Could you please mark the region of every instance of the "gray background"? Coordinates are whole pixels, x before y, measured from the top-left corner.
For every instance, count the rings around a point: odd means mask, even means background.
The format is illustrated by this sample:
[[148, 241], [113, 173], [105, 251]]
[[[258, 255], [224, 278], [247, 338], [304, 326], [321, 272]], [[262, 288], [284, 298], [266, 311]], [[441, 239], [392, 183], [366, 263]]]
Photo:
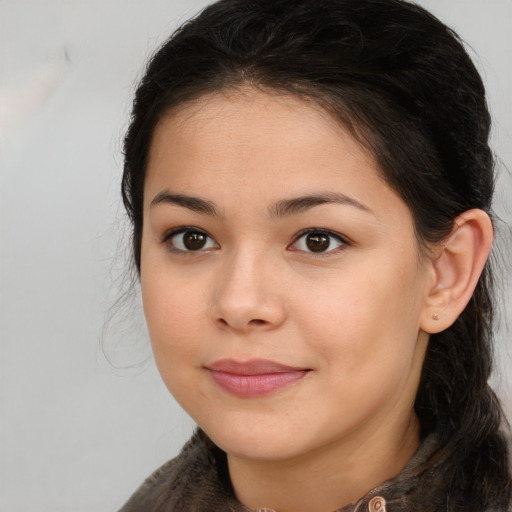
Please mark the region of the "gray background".
[[[137, 298], [126, 300], [109, 323], [105, 323], [109, 308], [125, 289], [123, 283], [126, 249], [125, 225], [119, 199], [119, 185], [122, 163], [120, 145], [127, 123], [133, 89], [145, 58], [172, 30], [206, 3], [202, 0], [0, 0], [0, 505], [0, 512], [84, 512], [115, 511], [150, 471], [174, 455], [191, 432], [192, 422], [181, 412], [160, 381], [150, 356]], [[502, 162], [496, 209], [510, 226], [512, 181], [505, 167], [512, 165], [512, 143], [511, 0], [422, 0], [422, 4], [456, 29], [476, 53], [476, 62], [484, 74], [494, 119], [493, 145]], [[512, 362], [501, 333], [500, 372], [494, 379], [509, 410]], [[510, 253], [504, 248], [504, 268], [510, 273]], [[512, 318], [508, 301], [506, 317]]]

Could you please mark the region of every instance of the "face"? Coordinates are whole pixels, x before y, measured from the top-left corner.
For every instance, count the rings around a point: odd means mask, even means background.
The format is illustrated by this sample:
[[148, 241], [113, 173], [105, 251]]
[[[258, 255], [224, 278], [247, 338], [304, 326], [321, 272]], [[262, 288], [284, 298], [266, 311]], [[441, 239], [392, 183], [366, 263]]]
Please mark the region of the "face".
[[429, 264], [420, 257], [409, 208], [380, 177], [374, 159], [330, 115], [303, 99], [249, 90], [208, 97], [163, 119], [156, 128], [150, 152], [145, 185], [141, 275], [144, 309], [157, 365], [170, 392], [216, 444], [234, 456], [263, 460], [286, 459], [337, 445], [383, 438], [410, 420], [428, 336], [419, 327], [432, 277]]

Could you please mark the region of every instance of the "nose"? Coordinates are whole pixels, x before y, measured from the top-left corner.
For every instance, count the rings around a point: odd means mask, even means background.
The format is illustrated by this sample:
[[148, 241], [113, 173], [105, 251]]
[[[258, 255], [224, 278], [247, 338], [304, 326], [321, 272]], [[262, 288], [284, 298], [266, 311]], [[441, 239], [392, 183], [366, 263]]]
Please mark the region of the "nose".
[[241, 251], [231, 258], [227, 259], [216, 277], [216, 284], [213, 296], [212, 313], [213, 320], [219, 327], [241, 332], [245, 332], [262, 329], [274, 329], [283, 323], [286, 317], [286, 313], [279, 276], [279, 271], [269, 259], [250, 253]]

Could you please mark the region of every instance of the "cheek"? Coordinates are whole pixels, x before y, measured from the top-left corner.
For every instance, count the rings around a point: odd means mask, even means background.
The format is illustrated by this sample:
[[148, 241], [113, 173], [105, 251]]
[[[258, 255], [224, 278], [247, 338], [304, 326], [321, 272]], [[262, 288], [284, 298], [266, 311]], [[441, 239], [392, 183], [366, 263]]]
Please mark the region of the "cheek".
[[[336, 363], [347, 375], [368, 368], [368, 372], [383, 373], [390, 368], [397, 370], [412, 360], [419, 329], [419, 319], [421, 303], [416, 274], [412, 270], [404, 271], [399, 265], [385, 266], [378, 267], [378, 275], [371, 275], [366, 265], [358, 272], [351, 272], [350, 276], [337, 280], [335, 286], [331, 284], [322, 290], [319, 286], [316, 292], [308, 295], [308, 300], [300, 303], [301, 313], [296, 316], [302, 319], [302, 329], [307, 330], [309, 339], [326, 364]], [[416, 267], [409, 265], [409, 269]]]
[[153, 273], [150, 279], [142, 279], [142, 295], [145, 315], [152, 346], [155, 361], [162, 379], [169, 391], [182, 406], [186, 410], [190, 413], [197, 408], [203, 399], [197, 369], [201, 367], [201, 355], [204, 351], [200, 341], [205, 339], [204, 332], [205, 315], [199, 306], [198, 291], [186, 286], [180, 286], [180, 279], [153, 279]]
[[175, 367], [183, 368], [182, 364], [185, 360], [190, 363], [194, 363], [198, 352], [196, 342], [201, 339], [200, 332], [205, 321], [205, 312], [201, 305], [203, 302], [200, 296], [201, 290], [181, 282], [177, 276], [169, 276], [169, 271], [158, 273], [154, 266], [149, 273], [141, 275], [141, 283], [144, 312], [156, 362], [164, 378], [175, 371]]
[[354, 424], [370, 416], [386, 404], [392, 407], [399, 402], [403, 393], [407, 393], [410, 401], [415, 394], [417, 379], [418, 330], [415, 322], [404, 323], [401, 313], [406, 305], [406, 297], [398, 298], [387, 289], [368, 280], [368, 284], [338, 289], [327, 298], [316, 298], [304, 313], [310, 315], [307, 327], [303, 325], [302, 330], [307, 329], [310, 347], [317, 356], [319, 383], [323, 398], [312, 396], [310, 401], [317, 409], [315, 413], [320, 416], [329, 412], [333, 424]]

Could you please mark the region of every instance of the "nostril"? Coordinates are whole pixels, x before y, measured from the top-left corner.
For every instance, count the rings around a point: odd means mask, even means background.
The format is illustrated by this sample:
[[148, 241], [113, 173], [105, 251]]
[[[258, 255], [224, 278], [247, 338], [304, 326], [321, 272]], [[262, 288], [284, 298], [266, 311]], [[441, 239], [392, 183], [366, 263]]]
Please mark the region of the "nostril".
[[261, 325], [266, 324], [266, 321], [261, 319], [254, 319], [249, 322], [249, 325]]
[[269, 324], [269, 322], [263, 319], [258, 319], [258, 318], [250, 320], [247, 323], [243, 322], [239, 323], [236, 319], [232, 322], [225, 318], [219, 315], [215, 320], [219, 326], [226, 327], [232, 327], [232, 328], [245, 330], [246, 329], [255, 328], [259, 326], [265, 326]]

